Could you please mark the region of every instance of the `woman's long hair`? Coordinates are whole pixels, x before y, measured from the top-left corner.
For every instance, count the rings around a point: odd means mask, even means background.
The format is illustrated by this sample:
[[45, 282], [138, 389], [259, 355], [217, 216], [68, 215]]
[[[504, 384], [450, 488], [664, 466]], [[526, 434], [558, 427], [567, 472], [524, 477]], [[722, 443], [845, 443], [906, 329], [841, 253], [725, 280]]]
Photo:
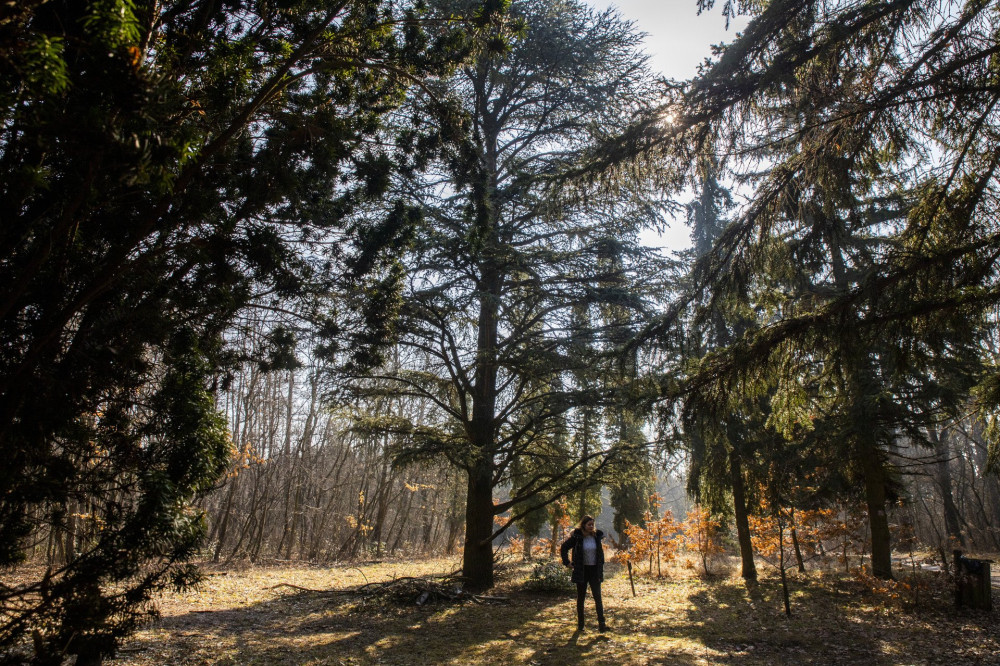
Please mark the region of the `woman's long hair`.
[[593, 516], [588, 515], [584, 515], [580, 521], [578, 527], [579, 531], [585, 531], [584, 526], [589, 522], [594, 520]]

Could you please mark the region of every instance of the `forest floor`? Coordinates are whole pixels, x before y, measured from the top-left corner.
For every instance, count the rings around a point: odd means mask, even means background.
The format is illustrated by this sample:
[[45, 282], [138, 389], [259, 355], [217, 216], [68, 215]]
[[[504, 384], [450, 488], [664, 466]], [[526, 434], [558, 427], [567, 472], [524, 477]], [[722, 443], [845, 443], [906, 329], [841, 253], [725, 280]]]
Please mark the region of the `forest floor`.
[[[718, 563], [716, 577], [698, 576], [692, 569], [671, 568], [669, 578], [636, 577], [633, 598], [627, 574], [619, 565], [611, 565], [603, 589], [610, 632], [597, 633], [591, 599], [587, 601], [588, 624], [584, 633], [576, 632], [574, 593], [536, 593], [525, 587], [531, 564], [507, 564], [491, 596], [506, 597], [506, 601], [431, 602], [418, 607], [415, 599], [388, 601], [348, 593], [366, 583], [453, 572], [459, 564], [454, 560], [438, 559], [415, 562], [386, 562], [348, 566], [284, 566], [240, 568], [207, 568], [206, 581], [195, 590], [167, 594], [159, 601], [162, 618], [128, 641], [113, 666], [209, 665], [434, 664], [740, 664], [778, 666], [784, 664], [1000, 664], [1000, 612], [956, 610], [947, 577], [930, 572], [898, 576], [906, 584], [879, 590], [857, 577], [830, 571], [789, 574], [792, 616], [785, 616], [780, 582], [776, 570], [763, 564], [759, 586], [750, 591], [728, 563]], [[1000, 590], [994, 590], [995, 606], [1000, 602]]]

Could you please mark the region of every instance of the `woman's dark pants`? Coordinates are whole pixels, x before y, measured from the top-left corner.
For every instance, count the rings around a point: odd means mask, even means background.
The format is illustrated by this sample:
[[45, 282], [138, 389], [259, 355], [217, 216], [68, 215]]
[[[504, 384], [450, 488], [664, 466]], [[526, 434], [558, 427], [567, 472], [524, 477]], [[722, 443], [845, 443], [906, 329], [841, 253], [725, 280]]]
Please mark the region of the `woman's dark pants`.
[[599, 566], [584, 566], [583, 575], [583, 582], [576, 583], [577, 587], [577, 607], [578, 627], [582, 629], [584, 624], [584, 604], [586, 596], [587, 585], [589, 584], [594, 599], [599, 626], [603, 628], [605, 624], [601, 591], [601, 576]]

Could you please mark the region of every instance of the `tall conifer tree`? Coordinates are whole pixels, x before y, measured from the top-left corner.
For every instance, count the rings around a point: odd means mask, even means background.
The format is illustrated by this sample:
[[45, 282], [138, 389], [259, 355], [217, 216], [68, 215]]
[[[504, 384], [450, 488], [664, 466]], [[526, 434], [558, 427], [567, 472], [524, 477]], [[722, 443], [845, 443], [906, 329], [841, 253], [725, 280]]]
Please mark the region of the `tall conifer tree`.
[[668, 129], [648, 123], [627, 133], [627, 150], [685, 160], [689, 149], [721, 135], [720, 146], [740, 158], [751, 199], [702, 263], [697, 277], [721, 298], [780, 273], [781, 287], [759, 291], [768, 320], [701, 365], [689, 386], [725, 411], [737, 386], [748, 397], [767, 384], [781, 397], [771, 419], [809, 432], [819, 411], [802, 408], [806, 401], [823, 410], [823, 432], [835, 435], [836, 449], [868, 508], [875, 576], [892, 576], [887, 512], [893, 489], [892, 453], [901, 434], [921, 438], [922, 428], [954, 405], [975, 369], [962, 368], [985, 316], [1000, 298], [997, 261], [1000, 233], [996, 220], [998, 150], [996, 112], [1000, 91], [994, 71], [996, 14], [987, 2], [773, 0], [742, 5], [753, 17], [746, 30], [678, 94], [673, 110], [678, 121]]
[[[401, 457], [443, 455], [468, 474], [464, 572], [472, 587], [487, 588], [493, 584], [493, 541], [498, 531], [494, 517], [511, 509], [511, 520], [597, 478], [617, 449], [598, 435], [600, 407], [617, 400], [615, 391], [596, 380], [613, 357], [612, 330], [625, 324], [602, 318], [599, 306], [612, 301], [637, 318], [649, 307], [641, 283], [656, 274], [654, 258], [637, 246], [637, 229], [656, 220], [658, 203], [647, 191], [625, 188], [581, 201], [552, 191], [546, 177], [601, 134], [615, 130], [656, 94], [639, 48], [640, 36], [612, 11], [598, 13], [572, 0], [522, 0], [511, 3], [510, 17], [523, 26], [504, 54], [487, 51], [440, 86], [429, 89], [429, 107], [450, 101], [468, 120], [464, 133], [443, 145], [438, 182], [421, 181], [426, 221], [418, 228], [407, 264], [410, 274], [401, 307], [400, 341], [408, 367], [391, 375], [397, 389], [433, 403], [433, 418], [423, 423], [386, 423], [413, 433]], [[555, 438], [553, 432], [582, 423], [593, 430]], [[512, 497], [495, 497], [497, 488], [514, 482]], [[637, 286], [631, 293], [610, 286], [614, 279]], [[354, 388], [365, 391], [363, 377]]]
[[[347, 217], [360, 203], [382, 196], [394, 166], [369, 140], [415, 79], [442, 73], [468, 52], [466, 40], [437, 21], [431, 34], [422, 30], [421, 13], [397, 3], [366, 0], [292, 3], [114, 0], [6, 3], [0, 11], [0, 452], [0, 567], [18, 563], [46, 536], [63, 546], [48, 572], [23, 585], [0, 586], [0, 650], [16, 644], [32, 631], [37, 664], [61, 664], [68, 654], [81, 666], [99, 663], [150, 612], [152, 595], [167, 583], [187, 584], [194, 574], [184, 563], [196, 552], [205, 525], [190, 502], [218, 481], [232, 453], [224, 422], [214, 406], [214, 393], [226, 379], [225, 367], [239, 351], [227, 348], [227, 332], [250, 307], [285, 313], [329, 332], [354, 324], [332, 315], [327, 297], [339, 283], [368, 280], [372, 266], [365, 258], [398, 244], [402, 215], [355, 225]], [[276, 328], [261, 363], [288, 358], [295, 337]], [[383, 331], [385, 308], [370, 307], [356, 327]], [[375, 276], [370, 297], [383, 300], [394, 285]]]

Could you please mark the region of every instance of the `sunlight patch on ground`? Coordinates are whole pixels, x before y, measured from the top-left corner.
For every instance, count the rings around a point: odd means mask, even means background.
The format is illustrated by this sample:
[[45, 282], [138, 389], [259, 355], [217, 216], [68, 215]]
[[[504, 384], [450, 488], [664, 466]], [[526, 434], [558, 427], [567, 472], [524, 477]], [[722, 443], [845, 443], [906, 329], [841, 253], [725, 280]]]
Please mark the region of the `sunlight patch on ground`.
[[920, 663], [983, 664], [1000, 651], [997, 612], [988, 617], [957, 614], [951, 606], [950, 588], [933, 587], [921, 593], [923, 605], [912, 609], [899, 601], [873, 598], [853, 579], [840, 573], [818, 572], [790, 576], [793, 617], [784, 617], [780, 582], [766, 570], [756, 588], [748, 588], [736, 577], [700, 578], [691, 570], [671, 569], [669, 578], [636, 578], [636, 598], [624, 573], [609, 575], [603, 590], [611, 632], [599, 635], [591, 599], [587, 603], [587, 630], [577, 634], [574, 593], [536, 594], [522, 588], [531, 565], [514, 565], [491, 595], [509, 597], [509, 603], [461, 603], [456, 605], [401, 603], [378, 604], [347, 592], [367, 582], [387, 581], [397, 577], [448, 574], [457, 568], [453, 560], [432, 560], [415, 563], [395, 562], [339, 567], [270, 567], [211, 570], [201, 589], [162, 597], [163, 620], [139, 633], [108, 666], [242, 666], [470, 664], [603, 664], [623, 666], [651, 664], [731, 664], [769, 666], [786, 663], [819, 664], [916, 664]]

